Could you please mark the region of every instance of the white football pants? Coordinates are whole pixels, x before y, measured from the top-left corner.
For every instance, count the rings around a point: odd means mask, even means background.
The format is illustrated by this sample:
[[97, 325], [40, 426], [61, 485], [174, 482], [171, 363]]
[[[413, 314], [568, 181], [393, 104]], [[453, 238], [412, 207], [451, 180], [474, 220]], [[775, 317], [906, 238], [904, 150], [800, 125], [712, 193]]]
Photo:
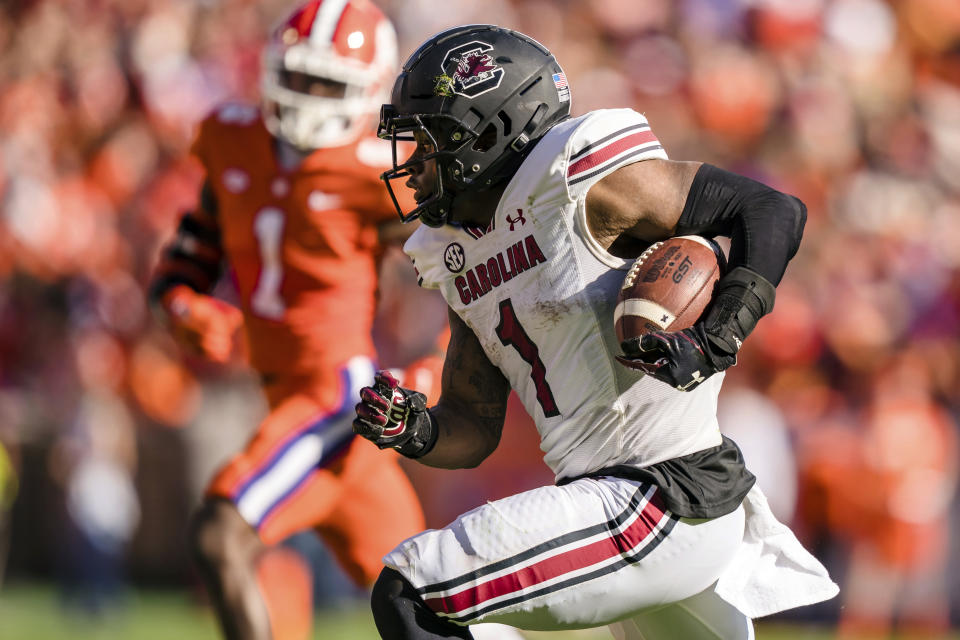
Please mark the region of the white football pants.
[[[744, 536], [744, 508], [713, 520], [682, 519], [666, 510], [655, 486], [631, 480], [607, 477], [579, 480], [564, 486], [542, 487], [480, 506], [440, 530], [426, 531], [403, 542], [385, 558], [385, 564], [401, 573], [417, 590], [425, 602], [438, 615], [460, 624], [495, 622], [531, 630], [571, 629], [611, 625], [618, 638], [722, 638], [726, 640], [752, 639], [751, 621], [715, 596], [710, 588], [731, 562]], [[676, 624], [688, 624], [691, 635], [676, 635]], [[716, 635], [692, 634], [696, 624]], [[663, 636], [663, 625], [675, 630]]]

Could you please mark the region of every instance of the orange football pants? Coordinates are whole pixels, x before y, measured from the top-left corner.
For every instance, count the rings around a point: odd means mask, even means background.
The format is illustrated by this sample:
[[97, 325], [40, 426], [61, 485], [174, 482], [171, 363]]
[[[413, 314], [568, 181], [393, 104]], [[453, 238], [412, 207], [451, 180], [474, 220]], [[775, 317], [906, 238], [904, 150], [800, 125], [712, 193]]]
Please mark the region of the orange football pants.
[[374, 368], [368, 359], [356, 358], [341, 370], [336, 389], [316, 387], [314, 383], [303, 380], [271, 385], [267, 393], [271, 409], [244, 450], [228, 462], [213, 478], [206, 495], [230, 500], [267, 545], [272, 545], [297, 532], [314, 528], [351, 578], [361, 586], [370, 586], [382, 570], [382, 557], [402, 541], [425, 528], [424, 514], [412, 486], [399, 466], [397, 454], [378, 450], [373, 444], [352, 434], [352, 421], [360, 387], [371, 383]]

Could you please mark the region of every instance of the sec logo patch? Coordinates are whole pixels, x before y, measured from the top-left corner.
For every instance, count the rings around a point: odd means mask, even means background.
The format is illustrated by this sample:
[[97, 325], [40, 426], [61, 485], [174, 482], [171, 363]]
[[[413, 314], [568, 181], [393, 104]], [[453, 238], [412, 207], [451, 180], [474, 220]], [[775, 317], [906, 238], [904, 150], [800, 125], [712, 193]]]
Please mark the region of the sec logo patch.
[[448, 270], [453, 273], [457, 273], [461, 271], [465, 264], [465, 255], [463, 246], [455, 242], [448, 245], [444, 252], [444, 263]]

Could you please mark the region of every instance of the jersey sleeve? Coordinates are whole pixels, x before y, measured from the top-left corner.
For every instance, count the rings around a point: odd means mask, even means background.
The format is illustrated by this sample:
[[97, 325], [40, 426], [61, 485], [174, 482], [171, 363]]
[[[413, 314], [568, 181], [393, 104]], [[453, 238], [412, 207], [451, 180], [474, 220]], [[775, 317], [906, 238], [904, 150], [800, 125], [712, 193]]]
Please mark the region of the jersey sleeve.
[[567, 147], [569, 156], [565, 171], [565, 179], [568, 191], [573, 199], [585, 193], [592, 185], [619, 168], [632, 163], [654, 158], [666, 159], [667, 155], [643, 114], [630, 109], [614, 109], [593, 112], [573, 133]]

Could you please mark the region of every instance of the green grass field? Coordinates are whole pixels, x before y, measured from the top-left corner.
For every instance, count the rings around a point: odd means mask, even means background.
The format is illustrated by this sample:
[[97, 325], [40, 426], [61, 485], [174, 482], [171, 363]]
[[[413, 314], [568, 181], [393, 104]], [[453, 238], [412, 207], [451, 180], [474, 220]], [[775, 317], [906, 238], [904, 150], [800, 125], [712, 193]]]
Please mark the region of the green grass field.
[[[54, 590], [48, 586], [28, 585], [11, 585], [0, 590], [0, 640], [219, 640], [215, 621], [208, 609], [195, 604], [185, 592], [140, 590], [129, 594], [124, 608], [103, 620], [95, 621], [63, 609]], [[315, 640], [379, 640], [366, 607], [362, 602], [350, 608], [318, 612]], [[833, 637], [830, 631], [770, 624], [758, 625], [757, 640], [827, 640]], [[531, 640], [610, 640], [609, 632], [600, 630], [554, 633], [526, 633]]]

